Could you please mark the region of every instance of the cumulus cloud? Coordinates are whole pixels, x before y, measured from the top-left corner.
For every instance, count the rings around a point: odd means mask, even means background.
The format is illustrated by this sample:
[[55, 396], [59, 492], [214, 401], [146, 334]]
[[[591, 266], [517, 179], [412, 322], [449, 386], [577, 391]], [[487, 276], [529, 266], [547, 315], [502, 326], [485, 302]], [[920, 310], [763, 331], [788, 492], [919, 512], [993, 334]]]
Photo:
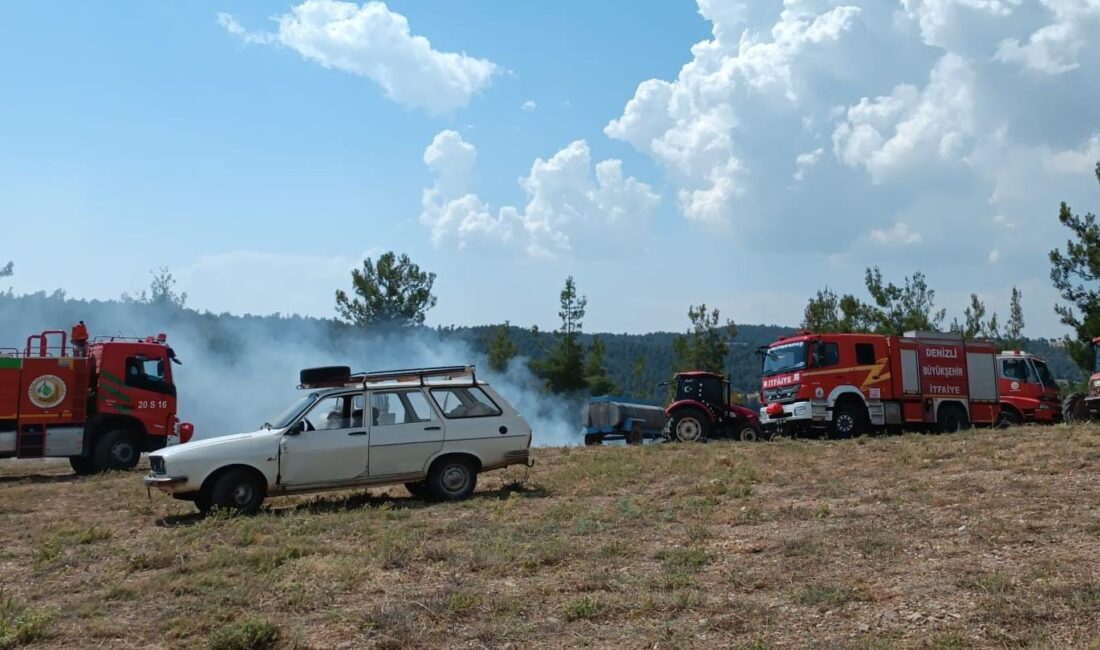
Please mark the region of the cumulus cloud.
[[1043, 164], [1046, 169], [1055, 173], [1069, 174], [1086, 173], [1092, 172], [1100, 158], [1100, 132], [1089, 138], [1080, 148], [1054, 152], [1046, 151], [1043, 156]]
[[798, 155], [795, 161], [796, 170], [793, 175], [794, 180], [798, 182], [804, 180], [807, 169], [816, 165], [820, 160], [824, 153], [823, 147], [816, 150]]
[[533, 111], [536, 109], [537, 105], [535, 101], [529, 99], [524, 102], [521, 106], [522, 110], [527, 111]]
[[919, 243], [923, 240], [921, 234], [912, 230], [909, 225], [903, 222], [897, 222], [887, 229], [872, 229], [870, 232], [870, 239], [877, 244], [888, 246], [907, 246]]
[[943, 161], [959, 160], [968, 151], [967, 144], [974, 133], [974, 74], [967, 62], [953, 54], [944, 54], [931, 71], [929, 82], [923, 90], [908, 84], [897, 85], [890, 95], [870, 99], [865, 97], [847, 110], [845, 121], [839, 124], [833, 134], [834, 152], [839, 160], [852, 167], [862, 166], [868, 170], [875, 182], [880, 182], [892, 174], [917, 162], [932, 159]]
[[988, 256], [988, 260], [990, 264], [997, 264], [1000, 260], [1001, 254], [998, 248], [993, 248], [990, 252]]
[[548, 159], [535, 159], [529, 173], [518, 181], [529, 199], [525, 207], [504, 206], [494, 214], [489, 205], [470, 190], [476, 150], [456, 132], [447, 130], [439, 133], [425, 151], [424, 160], [435, 175], [435, 183], [423, 192], [421, 222], [430, 229], [433, 245], [440, 246], [451, 243], [462, 249], [477, 240], [499, 243], [518, 242], [532, 256], [551, 258], [575, 250], [577, 241], [595, 230], [637, 226], [643, 223], [659, 204], [661, 198], [650, 186], [623, 174], [621, 160], [611, 159], [592, 165], [590, 148], [585, 140], [574, 141]]
[[789, 8], [783, 11], [767, 39], [747, 30], [738, 31], [746, 16], [746, 4], [701, 0], [698, 11], [713, 23], [713, 38], [696, 44], [692, 49], [693, 59], [682, 67], [675, 81], [652, 79], [642, 82], [620, 116], [604, 128], [606, 136], [627, 142], [659, 163], [677, 186], [680, 210], [691, 221], [712, 224], [728, 224], [735, 215], [735, 202], [746, 190], [749, 170], [737, 152], [738, 103], [747, 97], [777, 95], [788, 102], [796, 102], [800, 87], [795, 62], [837, 42], [852, 25], [861, 10], [852, 6], [840, 6], [818, 15]]
[[466, 106], [472, 97], [488, 87], [500, 68], [489, 60], [470, 56], [465, 53], [443, 52], [434, 49], [426, 37], [412, 34], [408, 21], [403, 15], [392, 11], [382, 2], [368, 2], [362, 5], [334, 0], [306, 0], [277, 19], [277, 33], [247, 31], [229, 14], [218, 14], [218, 21], [229, 33], [251, 44], [278, 43], [321, 65], [371, 79], [380, 86], [387, 97], [402, 105], [424, 109], [433, 114], [448, 112]]
[[1079, 55], [1086, 42], [1086, 34], [1095, 32], [1100, 25], [1100, 0], [1041, 0], [1053, 15], [1053, 21], [1031, 33], [1027, 40], [1023, 42], [1014, 38], [1007, 38], [1000, 42], [996, 55], [996, 60], [1007, 63], [1017, 63], [1030, 70], [1049, 75], [1057, 75], [1079, 68]]

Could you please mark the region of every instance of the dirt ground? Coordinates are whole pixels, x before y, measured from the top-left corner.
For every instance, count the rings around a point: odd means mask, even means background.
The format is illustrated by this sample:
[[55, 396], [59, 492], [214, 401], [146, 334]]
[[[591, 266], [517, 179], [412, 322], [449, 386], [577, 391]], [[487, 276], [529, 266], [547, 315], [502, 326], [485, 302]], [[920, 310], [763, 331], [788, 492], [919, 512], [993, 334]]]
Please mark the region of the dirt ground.
[[59, 647], [357, 648], [362, 647], [852, 647], [1100, 647], [1100, 428], [1059, 426], [941, 436], [910, 435], [827, 442], [724, 443], [535, 450], [535, 468], [484, 474], [474, 499], [442, 506], [414, 500], [401, 488], [274, 499], [254, 518], [198, 517], [190, 504], [145, 492], [140, 472], [77, 478], [58, 462], [0, 461], [0, 648], [26, 644]]

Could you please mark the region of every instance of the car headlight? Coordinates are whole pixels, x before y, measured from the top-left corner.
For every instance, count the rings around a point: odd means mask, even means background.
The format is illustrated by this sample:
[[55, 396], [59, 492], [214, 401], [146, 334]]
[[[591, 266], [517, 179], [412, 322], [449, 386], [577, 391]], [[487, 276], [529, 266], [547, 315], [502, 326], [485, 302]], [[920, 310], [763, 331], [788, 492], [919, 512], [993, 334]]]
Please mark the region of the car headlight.
[[158, 456], [150, 456], [150, 469], [153, 474], [165, 474], [166, 472], [165, 463], [163, 458]]

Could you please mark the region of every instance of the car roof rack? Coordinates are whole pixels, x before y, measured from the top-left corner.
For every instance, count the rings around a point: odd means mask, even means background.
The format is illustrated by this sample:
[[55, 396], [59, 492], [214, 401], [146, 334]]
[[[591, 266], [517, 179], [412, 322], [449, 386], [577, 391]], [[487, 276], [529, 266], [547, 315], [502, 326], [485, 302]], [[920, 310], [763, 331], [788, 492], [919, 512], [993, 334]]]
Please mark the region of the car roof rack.
[[448, 380], [469, 377], [472, 383], [477, 384], [475, 369], [474, 365], [464, 365], [460, 366], [447, 366], [392, 370], [357, 373], [351, 375], [351, 379], [364, 385], [387, 382], [400, 382], [419, 381], [421, 386], [426, 385], [426, 380], [430, 378]]

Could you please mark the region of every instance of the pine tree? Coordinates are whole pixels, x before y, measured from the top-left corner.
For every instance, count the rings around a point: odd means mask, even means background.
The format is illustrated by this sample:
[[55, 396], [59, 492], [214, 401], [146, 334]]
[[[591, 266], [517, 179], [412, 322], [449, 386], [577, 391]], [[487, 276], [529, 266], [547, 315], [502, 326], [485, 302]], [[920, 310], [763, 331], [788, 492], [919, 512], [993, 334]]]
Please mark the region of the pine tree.
[[436, 274], [424, 272], [403, 253], [399, 258], [391, 251], [380, 256], [377, 265], [369, 258], [364, 260], [362, 269], [352, 269], [352, 292], [358, 296], [351, 299], [343, 290], [336, 290], [336, 309], [340, 317], [348, 323], [361, 327], [377, 325], [399, 327], [423, 324], [427, 310], [435, 306], [436, 298], [431, 292]]
[[[1097, 283], [1100, 278], [1100, 228], [1093, 213], [1075, 214], [1066, 203], [1062, 201], [1058, 221], [1072, 232], [1072, 239], [1068, 240], [1064, 252], [1059, 249], [1052, 250], [1049, 255], [1052, 266], [1051, 277], [1053, 284], [1067, 304], [1054, 306], [1063, 324], [1073, 329], [1075, 338], [1065, 337], [1065, 348], [1077, 364], [1090, 375], [1093, 371], [1094, 360], [1091, 339], [1100, 334], [1100, 287]], [[1096, 169], [1097, 179], [1100, 183], [1100, 162]]]
[[0, 277], [9, 277], [13, 275], [14, 271], [14, 262], [10, 261], [0, 268]]
[[589, 347], [585, 368], [585, 380], [592, 395], [607, 395], [619, 392], [618, 386], [608, 375], [605, 357], [606, 350], [603, 341], [598, 337], [594, 337]]
[[587, 388], [584, 373], [584, 350], [579, 340], [587, 302], [586, 298], [578, 295], [573, 277], [569, 275], [560, 294], [560, 307], [559, 316], [563, 323], [555, 333], [557, 344], [546, 357], [533, 365], [533, 370], [545, 380], [548, 389], [555, 393], [564, 393], [577, 392]]
[[503, 372], [507, 370], [509, 363], [518, 353], [518, 347], [510, 336], [510, 323], [506, 320], [503, 325], [497, 326], [492, 329], [487, 341], [488, 353], [488, 367], [495, 372]]
[[1023, 331], [1025, 324], [1021, 304], [1021, 292], [1013, 285], [1010, 300], [1010, 311], [1009, 318], [1005, 326], [1004, 339], [1004, 344], [1007, 349], [1021, 349], [1024, 343], [1023, 338]]
[[725, 374], [730, 347], [729, 341], [737, 335], [736, 325], [728, 319], [724, 325], [720, 325], [720, 314], [717, 308], [708, 312], [705, 303], [698, 306], [690, 306], [688, 315], [692, 325], [688, 333], [677, 338], [674, 343], [674, 350], [676, 357], [677, 370], [700, 370], [721, 374]]

